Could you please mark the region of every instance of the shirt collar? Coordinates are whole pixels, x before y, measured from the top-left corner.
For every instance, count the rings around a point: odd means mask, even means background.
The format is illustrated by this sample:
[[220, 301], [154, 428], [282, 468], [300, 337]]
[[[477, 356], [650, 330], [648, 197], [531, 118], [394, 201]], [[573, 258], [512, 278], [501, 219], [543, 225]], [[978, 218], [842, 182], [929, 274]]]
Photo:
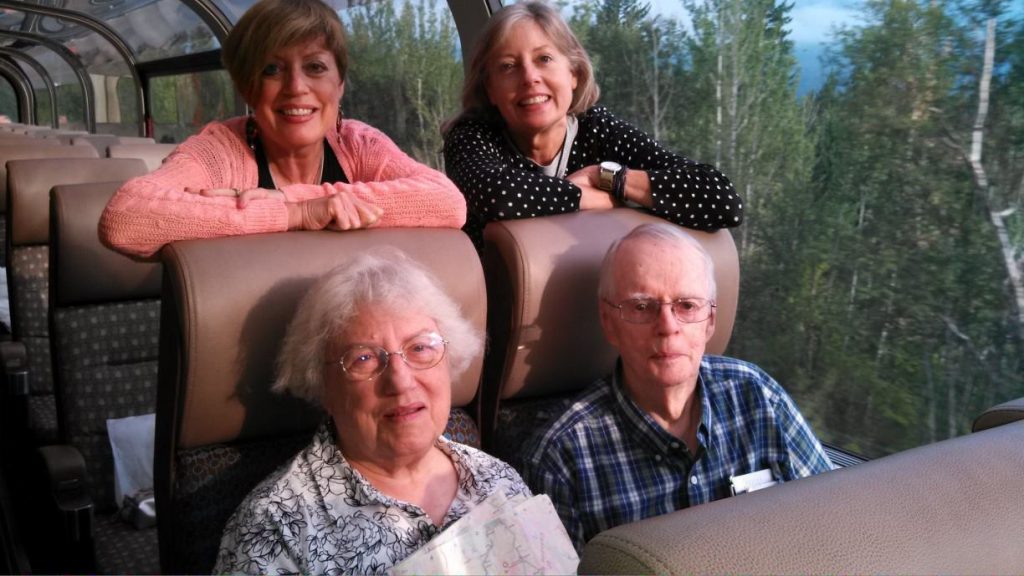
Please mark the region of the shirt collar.
[[[624, 386], [622, 361], [620, 356], [610, 379], [610, 387], [621, 414], [637, 431], [641, 432], [643, 440], [647, 447], [662, 454], [673, 443], [679, 441], [659, 424], [629, 396]], [[699, 447], [687, 447], [693, 455], [699, 455], [701, 448], [708, 445], [709, 435], [713, 422], [713, 415], [705, 383], [707, 367], [705, 359], [702, 357], [695, 393], [700, 394], [701, 408], [701, 419], [697, 432]]]

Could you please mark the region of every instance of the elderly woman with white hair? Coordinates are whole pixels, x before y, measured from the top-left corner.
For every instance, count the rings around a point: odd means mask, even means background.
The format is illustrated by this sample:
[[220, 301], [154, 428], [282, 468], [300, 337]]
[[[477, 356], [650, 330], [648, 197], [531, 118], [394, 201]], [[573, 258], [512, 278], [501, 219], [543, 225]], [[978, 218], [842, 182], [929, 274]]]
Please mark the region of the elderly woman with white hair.
[[482, 338], [429, 273], [396, 249], [358, 256], [319, 279], [302, 301], [285, 337], [279, 360], [279, 374], [274, 387], [322, 406], [330, 417], [316, 432], [309, 446], [256, 487], [239, 506], [225, 528], [214, 572], [279, 573], [383, 573], [405, 558], [495, 492], [511, 496], [530, 493], [517, 472], [508, 465], [476, 449], [447, 440], [442, 435], [449, 417], [452, 379], [461, 374], [482, 349]]

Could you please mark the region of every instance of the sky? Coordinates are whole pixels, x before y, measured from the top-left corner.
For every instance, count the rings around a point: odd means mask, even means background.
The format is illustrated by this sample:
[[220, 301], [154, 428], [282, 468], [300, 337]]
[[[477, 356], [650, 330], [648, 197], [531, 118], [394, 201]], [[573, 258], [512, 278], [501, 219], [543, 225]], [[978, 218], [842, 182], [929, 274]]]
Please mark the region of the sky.
[[[794, 6], [791, 12], [790, 37], [794, 43], [795, 54], [799, 62], [801, 83], [798, 90], [800, 94], [818, 88], [824, 80], [820, 62], [826, 44], [830, 41], [833, 30], [839, 26], [857, 23], [857, 0], [795, 0]], [[649, 0], [655, 13], [674, 16], [679, 19], [686, 19], [680, 0]]]

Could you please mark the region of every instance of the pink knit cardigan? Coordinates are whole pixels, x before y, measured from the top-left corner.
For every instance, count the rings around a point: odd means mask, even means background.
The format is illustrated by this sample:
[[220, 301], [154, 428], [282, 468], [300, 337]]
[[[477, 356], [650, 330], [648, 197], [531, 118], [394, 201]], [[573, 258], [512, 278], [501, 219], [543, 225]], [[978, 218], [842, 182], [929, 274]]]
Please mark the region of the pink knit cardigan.
[[[209, 124], [197, 135], [187, 139], [152, 173], [130, 180], [121, 187], [107, 205], [99, 223], [99, 236], [105, 244], [126, 254], [150, 257], [166, 244], [178, 240], [285, 231], [288, 227], [286, 201], [270, 198], [253, 201], [240, 210], [234, 197], [207, 197], [185, 192], [186, 188], [196, 189], [225, 188], [251, 189], [258, 185], [257, 163], [244, 137], [245, 117]], [[380, 131], [356, 120], [344, 120], [340, 136], [332, 129], [326, 137], [350, 182], [344, 189], [384, 209], [378, 227], [440, 227], [459, 228], [466, 222], [465, 198], [446, 176], [410, 158]], [[284, 187], [282, 191], [289, 202], [297, 202], [326, 195], [321, 185], [296, 184]]]

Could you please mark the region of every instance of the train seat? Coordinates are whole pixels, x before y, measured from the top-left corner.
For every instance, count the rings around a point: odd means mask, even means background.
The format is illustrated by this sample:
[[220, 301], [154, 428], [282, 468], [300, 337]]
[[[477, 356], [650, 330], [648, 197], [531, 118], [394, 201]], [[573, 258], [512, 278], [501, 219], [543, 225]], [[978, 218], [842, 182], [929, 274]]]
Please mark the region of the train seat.
[[[491, 341], [486, 359], [480, 399], [481, 425], [485, 447], [499, 457], [517, 465], [518, 450], [548, 419], [564, 411], [573, 395], [597, 379], [606, 376], [614, 366], [616, 352], [604, 339], [598, 316], [597, 284], [601, 262], [610, 244], [640, 224], [661, 219], [635, 210], [625, 208], [606, 211], [587, 211], [550, 217], [490, 222], [485, 229], [483, 262], [488, 292], [488, 328]], [[730, 232], [709, 233], [687, 230], [708, 250], [713, 258], [718, 289], [716, 333], [706, 349], [713, 354], [722, 354], [730, 338], [735, 316], [739, 282], [738, 255]]]
[[598, 534], [582, 548], [579, 574], [1020, 574], [1024, 569], [1024, 546], [1017, 545], [1024, 530], [1024, 483], [1019, 480], [1024, 464], [1024, 422], [1016, 421], [995, 428], [893, 454], [851, 467], [617, 527]]
[[[24, 356], [27, 364], [27, 385], [17, 392], [27, 395], [27, 424], [30, 440], [45, 442], [55, 440], [56, 419], [50, 363], [47, 316], [49, 249], [49, 195], [52, 187], [63, 184], [123, 180], [145, 173], [145, 163], [136, 159], [97, 159], [93, 150], [81, 147], [88, 152], [77, 158], [57, 157], [9, 160], [6, 165], [8, 187], [7, 234], [7, 276], [13, 340], [5, 354], [16, 350], [14, 356]], [[67, 146], [62, 151], [71, 151], [77, 147]]]
[[[373, 246], [388, 245], [400, 248], [433, 272], [473, 324], [482, 331], [487, 313], [482, 269], [471, 242], [461, 231], [438, 229], [382, 229], [350, 232], [298, 232], [176, 242], [163, 249], [164, 279], [157, 419], [155, 475], [161, 567], [165, 573], [210, 573], [225, 522], [253, 486], [304, 446], [323, 415], [302, 400], [269, 392], [278, 346], [300, 298], [316, 277], [345, 261], [348, 255]], [[470, 405], [478, 386], [482, 362], [480, 357], [453, 386], [452, 407]], [[447, 431], [456, 441], [475, 444], [475, 425], [464, 410], [453, 408]]]
[[138, 158], [144, 160], [149, 171], [153, 171], [161, 165], [163, 161], [177, 146], [176, 144], [146, 143], [122, 143], [111, 145], [108, 150], [109, 157], [114, 158]]
[[152, 144], [156, 143], [155, 139], [151, 137], [123, 136], [117, 136], [117, 145], [134, 144]]
[[[8, 160], [39, 158], [95, 158], [99, 156], [95, 151], [84, 147], [75, 149], [61, 145], [60, 140], [46, 139], [37, 139], [26, 136], [20, 136], [13, 138], [6, 138], [0, 137], [0, 208], [6, 215], [7, 209], [7, 170], [6, 165]], [[5, 239], [3, 251], [0, 258], [8, 268], [11, 264], [7, 258], [7, 243]], [[0, 233], [7, 237], [6, 229], [6, 217], [0, 217]]]
[[[92, 528], [72, 531], [80, 539], [73, 548], [86, 550], [96, 563], [77, 568], [109, 574], [154, 574], [159, 572], [156, 528], [136, 529], [118, 518], [119, 504], [114, 497], [114, 460], [106, 425], [106, 420], [155, 413], [160, 310], [161, 264], [134, 260], [101, 245], [96, 231], [103, 208], [124, 180], [112, 182], [58, 186], [52, 189], [50, 243], [50, 320], [54, 383], [62, 441], [80, 453], [86, 467], [77, 482], [87, 485], [93, 511]], [[43, 447], [49, 470], [67, 470], [66, 448]], [[64, 526], [74, 526], [74, 517], [63, 522]], [[51, 501], [60, 501], [60, 493], [51, 496]]]
[[100, 157], [107, 157], [107, 151], [110, 146], [119, 143], [118, 137], [111, 134], [87, 134], [74, 136], [71, 140], [71, 144], [75, 146], [92, 146]]
[[1024, 398], [1018, 398], [1013, 400], [999, 404], [988, 409], [978, 416], [972, 424], [972, 432], [976, 432], [1003, 425], [1020, 420], [1024, 420]]

